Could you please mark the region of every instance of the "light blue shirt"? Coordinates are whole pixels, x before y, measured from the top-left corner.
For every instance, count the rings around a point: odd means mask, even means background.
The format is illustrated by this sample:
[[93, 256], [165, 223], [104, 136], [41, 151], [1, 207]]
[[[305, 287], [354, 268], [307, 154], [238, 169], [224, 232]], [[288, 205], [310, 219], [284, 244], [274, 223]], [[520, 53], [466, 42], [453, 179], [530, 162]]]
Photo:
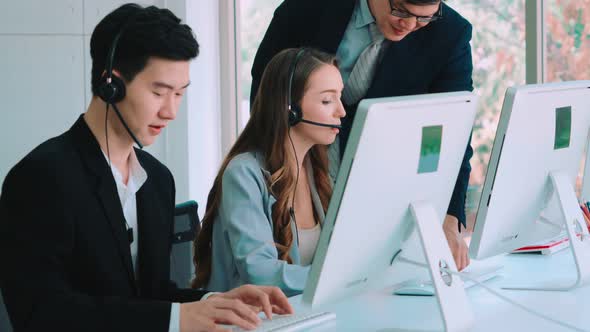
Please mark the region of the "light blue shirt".
[[[210, 279], [206, 288], [212, 291], [224, 292], [245, 284], [268, 285], [280, 287], [288, 296], [302, 293], [311, 266], [302, 266], [295, 223], [291, 222], [293, 237], [293, 244], [289, 252], [293, 265], [279, 259], [273, 236], [272, 208], [276, 200], [269, 191], [267, 181], [271, 174], [264, 168], [262, 155], [254, 152], [247, 152], [235, 156], [229, 163], [222, 177], [221, 202], [213, 225], [212, 246], [212, 266]], [[313, 179], [311, 166], [307, 167], [313, 204], [321, 224], [324, 218], [324, 212]]]
[[372, 43], [372, 39], [369, 28], [369, 24], [376, 22], [368, 6], [367, 0], [358, 0], [352, 15], [344, 34], [336, 53], [336, 55], [339, 61], [339, 67], [345, 85], [358, 58], [365, 48]]

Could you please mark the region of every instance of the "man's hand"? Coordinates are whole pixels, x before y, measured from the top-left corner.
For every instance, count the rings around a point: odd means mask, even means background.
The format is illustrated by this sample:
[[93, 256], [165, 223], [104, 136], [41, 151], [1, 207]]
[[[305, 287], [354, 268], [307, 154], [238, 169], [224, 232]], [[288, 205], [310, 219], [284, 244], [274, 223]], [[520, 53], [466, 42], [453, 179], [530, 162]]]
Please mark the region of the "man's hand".
[[458, 230], [458, 226], [459, 220], [455, 217], [450, 215], [446, 215], [443, 225], [443, 230], [447, 240], [450, 249], [456, 264], [458, 271], [461, 271], [469, 265], [470, 261], [468, 254], [468, 248], [466, 244]]
[[263, 311], [268, 318], [272, 318], [272, 313], [283, 314], [291, 314], [294, 312], [286, 296], [278, 287], [264, 286], [245, 285], [227, 292], [213, 295], [229, 299], [237, 299], [247, 304], [253, 308], [257, 308], [258, 312]]
[[267, 317], [271, 318], [273, 312], [279, 314], [292, 314], [293, 310], [287, 298], [278, 287], [245, 285], [224, 293], [213, 294], [207, 300], [189, 303], [184, 303], [180, 305], [180, 329], [182, 332], [203, 331], [227, 331], [216, 325], [217, 324], [237, 325], [242, 328], [249, 330], [255, 329], [260, 323], [259, 312], [264, 311]]
[[229, 299], [218, 296], [210, 296], [207, 300], [180, 304], [180, 332], [227, 331], [216, 325], [220, 324], [236, 325], [247, 330], [252, 330], [256, 328], [261, 321], [254, 309], [237, 299]]

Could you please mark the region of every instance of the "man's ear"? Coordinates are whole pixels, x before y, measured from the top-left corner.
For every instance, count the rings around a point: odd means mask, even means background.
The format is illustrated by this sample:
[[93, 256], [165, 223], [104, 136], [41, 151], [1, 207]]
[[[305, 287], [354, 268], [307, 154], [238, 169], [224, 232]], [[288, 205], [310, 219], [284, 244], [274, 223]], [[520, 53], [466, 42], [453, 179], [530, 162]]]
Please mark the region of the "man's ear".
[[111, 71], [113, 72], [113, 76], [116, 76], [117, 77], [124, 82], [125, 82], [125, 81], [122, 76], [120, 72], [118, 70], [114, 69]]

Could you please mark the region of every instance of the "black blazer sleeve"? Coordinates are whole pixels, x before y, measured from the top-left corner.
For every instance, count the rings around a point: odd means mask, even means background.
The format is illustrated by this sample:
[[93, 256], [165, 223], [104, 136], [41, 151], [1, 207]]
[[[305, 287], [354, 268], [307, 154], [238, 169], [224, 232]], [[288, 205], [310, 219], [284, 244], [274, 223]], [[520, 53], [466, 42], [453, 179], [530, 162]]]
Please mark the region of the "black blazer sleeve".
[[[439, 74], [434, 80], [429, 89], [431, 93], [458, 91], [473, 91], [472, 73], [473, 69], [470, 42], [472, 34], [472, 27], [467, 21], [463, 20], [464, 24], [459, 30], [460, 32], [455, 40], [448, 44], [456, 46], [450, 48], [450, 53], [447, 61]], [[471, 169], [470, 160], [473, 155], [473, 150], [471, 146], [471, 134], [470, 136], [462, 163], [453, 192], [450, 204], [447, 213], [458, 218], [460, 223], [466, 226], [465, 202]]]
[[[71, 213], [67, 213], [67, 209], [61, 200], [66, 194], [56, 175], [63, 171], [56, 169], [49, 171], [46, 166], [38, 163], [20, 164], [14, 168], [6, 177], [0, 199], [0, 259], [2, 267], [0, 274], [0, 283], [8, 312], [15, 331], [168, 331], [171, 303], [167, 301], [145, 300], [116, 296], [101, 296], [98, 289], [95, 294], [81, 293], [69, 277], [78, 273], [84, 273], [84, 268], [72, 265], [71, 254], [79, 244], [73, 235], [75, 224]], [[94, 277], [101, 278], [101, 274]]]
[[301, 40], [306, 36], [313, 36], [312, 26], [306, 23], [315, 21], [309, 17], [319, 15], [317, 8], [313, 1], [307, 0], [285, 0], [275, 11], [272, 19], [256, 54], [251, 71], [252, 79], [250, 98], [250, 104], [253, 104], [265, 67], [275, 55], [284, 49], [303, 46], [309, 43], [309, 40]]

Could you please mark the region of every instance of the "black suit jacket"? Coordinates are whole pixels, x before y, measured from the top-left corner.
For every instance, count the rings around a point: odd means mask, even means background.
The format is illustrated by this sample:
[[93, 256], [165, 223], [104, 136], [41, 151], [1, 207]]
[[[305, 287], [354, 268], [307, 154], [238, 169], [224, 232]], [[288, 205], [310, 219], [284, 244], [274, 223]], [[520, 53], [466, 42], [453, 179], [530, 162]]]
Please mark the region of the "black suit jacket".
[[171, 302], [185, 302], [199, 300], [205, 292], [179, 289], [169, 280], [169, 268], [175, 197], [173, 177], [167, 168], [146, 152], [136, 149], [137, 158], [149, 177], [137, 194], [138, 238], [138, 279], [134, 276], [124, 217], [114, 178], [95, 138], [81, 116], [69, 131], [38, 146], [14, 167], [6, 177], [0, 199], [0, 284], [11, 321], [16, 331], [168, 331]]
[[[411, 95], [430, 93], [472, 90], [472, 63], [470, 43], [472, 29], [470, 23], [449, 7], [443, 3], [443, 19], [432, 23], [410, 34], [400, 41], [391, 43], [385, 53], [365, 98], [372, 98]], [[332, 54], [336, 53], [352, 15], [357, 0], [285, 0], [275, 11], [274, 16], [257, 52], [252, 69], [251, 103], [256, 95], [264, 69], [271, 58], [283, 49], [301, 47], [313, 47]], [[469, 141], [448, 211], [465, 225], [465, 199], [471, 168], [468, 160], [474, 155]], [[343, 129], [340, 134], [341, 153], [344, 149], [356, 110], [356, 105], [346, 106], [347, 115], [343, 121]]]

